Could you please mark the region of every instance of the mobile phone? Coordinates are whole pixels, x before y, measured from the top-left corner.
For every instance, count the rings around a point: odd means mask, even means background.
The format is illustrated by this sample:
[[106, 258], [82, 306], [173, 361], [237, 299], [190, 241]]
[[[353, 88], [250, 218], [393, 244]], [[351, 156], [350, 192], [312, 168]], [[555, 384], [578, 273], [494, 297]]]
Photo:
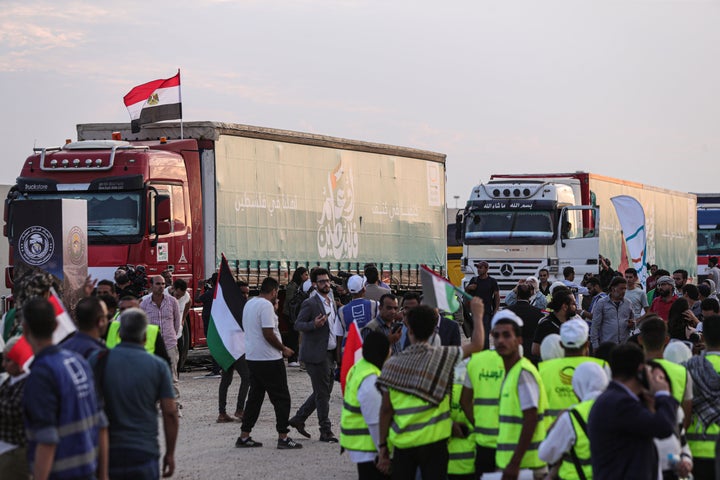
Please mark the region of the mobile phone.
[[403, 324], [400, 322], [396, 322], [392, 324], [391, 329], [391, 333], [396, 333], [402, 328]]

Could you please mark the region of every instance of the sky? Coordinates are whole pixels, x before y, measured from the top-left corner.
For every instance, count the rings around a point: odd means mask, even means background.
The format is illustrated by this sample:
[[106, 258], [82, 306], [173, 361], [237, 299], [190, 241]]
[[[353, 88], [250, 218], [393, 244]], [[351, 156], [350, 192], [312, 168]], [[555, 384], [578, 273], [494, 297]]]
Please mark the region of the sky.
[[542, 173], [586, 171], [686, 192], [716, 192], [720, 147], [720, 28], [720, 3], [708, 1], [459, 0], [439, 3], [422, 0], [171, 0], [106, 2], [0, 0], [0, 121], [4, 150], [0, 157], [0, 184], [12, 184], [33, 146], [56, 146], [75, 136], [77, 123], [130, 122], [122, 98], [134, 85], [172, 76], [181, 68], [184, 119], [229, 122], [300, 131], [429, 150], [446, 154], [447, 206], [463, 205], [474, 185], [487, 180], [492, 173]]

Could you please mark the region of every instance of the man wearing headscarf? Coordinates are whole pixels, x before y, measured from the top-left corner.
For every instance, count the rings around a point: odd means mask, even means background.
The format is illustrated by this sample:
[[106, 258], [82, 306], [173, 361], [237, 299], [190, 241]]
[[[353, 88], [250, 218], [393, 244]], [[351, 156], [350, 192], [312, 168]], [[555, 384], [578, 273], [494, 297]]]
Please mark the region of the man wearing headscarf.
[[590, 462], [590, 446], [587, 431], [587, 422], [590, 410], [596, 399], [605, 389], [609, 382], [606, 372], [600, 365], [592, 362], [588, 362], [578, 365], [572, 379], [572, 385], [575, 393], [582, 402], [561, 414], [545, 439], [541, 443], [539, 449], [539, 457], [551, 465], [563, 459], [559, 466], [559, 477], [564, 479], [585, 478], [592, 478], [592, 470]]

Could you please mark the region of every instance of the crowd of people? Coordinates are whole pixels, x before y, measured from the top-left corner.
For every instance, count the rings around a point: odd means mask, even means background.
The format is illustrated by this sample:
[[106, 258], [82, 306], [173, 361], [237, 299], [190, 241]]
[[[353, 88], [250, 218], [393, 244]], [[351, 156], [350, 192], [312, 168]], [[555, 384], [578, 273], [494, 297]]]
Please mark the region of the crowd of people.
[[[242, 300], [243, 355], [225, 370], [213, 367], [220, 376], [217, 423], [242, 422], [234, 447], [249, 449], [264, 445], [251, 436], [267, 394], [275, 413], [278, 450], [300, 449], [303, 445], [289, 436], [291, 429], [311, 439], [307, 424], [316, 416], [320, 442], [341, 444], [362, 479], [474, 479], [495, 474], [504, 479], [525, 478], [716, 478], [717, 442], [720, 426], [720, 309], [716, 289], [720, 272], [713, 258], [709, 278], [693, 285], [683, 269], [671, 273], [652, 266], [644, 288], [635, 269], [615, 272], [605, 262], [601, 273], [576, 282], [573, 267], [564, 268], [562, 280], [551, 282], [548, 270], [521, 281], [503, 300], [485, 261], [476, 263], [477, 275], [468, 283], [459, 312], [445, 312], [425, 303], [417, 291], [396, 296], [371, 263], [360, 274], [337, 277], [323, 267], [298, 268], [285, 289], [273, 278], [264, 278], [255, 297], [245, 282], [237, 282]], [[186, 283], [167, 274], [151, 277], [145, 293], [120, 270], [115, 279], [88, 286], [72, 315], [78, 331], [55, 345], [56, 310], [50, 298], [51, 277], [38, 273], [3, 323], [5, 380], [0, 386], [0, 470], [3, 478], [155, 478], [173, 475], [174, 452], [182, 409], [178, 380], [178, 342], [191, 301]], [[305, 371], [313, 391], [293, 413], [286, 367]], [[330, 398], [336, 382], [341, 382], [343, 401], [339, 430], [330, 419]], [[236, 410], [228, 415], [226, 398], [235, 371], [241, 376]], [[217, 276], [198, 297], [208, 321]], [[21, 349], [23, 339], [35, 355], [28, 373]], [[158, 411], [162, 419], [166, 443], [162, 459], [158, 438]], [[117, 374], [130, 366], [134, 376]], [[280, 333], [281, 317], [290, 328]]]

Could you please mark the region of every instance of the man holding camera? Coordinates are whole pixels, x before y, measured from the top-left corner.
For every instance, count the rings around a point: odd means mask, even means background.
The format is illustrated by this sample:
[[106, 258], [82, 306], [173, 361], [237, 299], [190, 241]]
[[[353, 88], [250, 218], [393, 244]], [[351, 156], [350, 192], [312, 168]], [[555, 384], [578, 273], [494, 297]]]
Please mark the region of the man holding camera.
[[335, 302], [330, 294], [331, 282], [328, 270], [321, 268], [312, 270], [311, 279], [316, 288], [316, 292], [303, 302], [294, 326], [296, 330], [303, 333], [302, 337], [299, 360], [304, 363], [312, 384], [313, 391], [288, 423], [305, 437], [310, 438], [310, 434], [305, 429], [305, 422], [316, 408], [320, 429], [320, 442], [337, 443], [337, 439], [331, 430], [331, 422], [329, 418], [329, 402], [334, 380], [334, 361], [340, 362], [340, 348], [344, 334], [344, 326], [337, 313]]

